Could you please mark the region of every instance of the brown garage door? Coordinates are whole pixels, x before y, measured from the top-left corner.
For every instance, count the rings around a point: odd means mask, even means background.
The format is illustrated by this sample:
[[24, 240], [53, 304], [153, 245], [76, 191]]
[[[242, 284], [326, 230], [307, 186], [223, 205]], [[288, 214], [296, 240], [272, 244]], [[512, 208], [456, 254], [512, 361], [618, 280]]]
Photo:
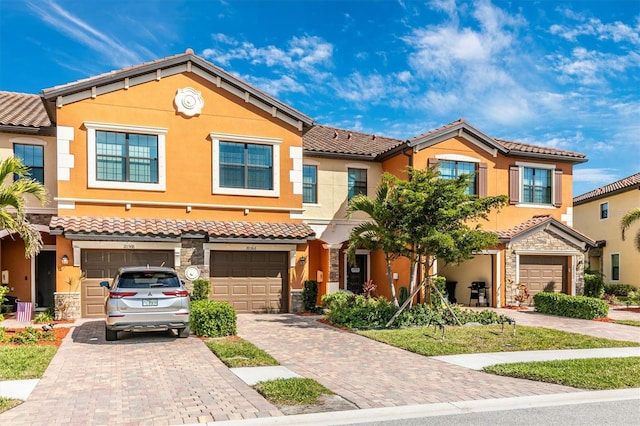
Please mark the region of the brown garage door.
[[560, 256], [520, 256], [520, 283], [527, 285], [531, 296], [541, 291], [554, 292], [567, 292], [566, 267], [567, 264], [566, 257]]
[[165, 250], [152, 251], [148, 250], [82, 250], [81, 268], [86, 273], [86, 279], [82, 282], [81, 291], [81, 314], [83, 318], [93, 318], [104, 317], [104, 302], [106, 294], [106, 290], [99, 286], [99, 282], [112, 279], [119, 268], [127, 266], [141, 266], [148, 265], [160, 266], [164, 261], [164, 266], [174, 267], [174, 252]]
[[216, 251], [211, 253], [210, 271], [211, 279], [211, 298], [215, 300], [228, 301], [237, 312], [282, 312], [287, 310], [287, 298], [282, 296], [287, 294], [288, 272], [288, 252], [250, 252], [232, 251], [226, 252]]

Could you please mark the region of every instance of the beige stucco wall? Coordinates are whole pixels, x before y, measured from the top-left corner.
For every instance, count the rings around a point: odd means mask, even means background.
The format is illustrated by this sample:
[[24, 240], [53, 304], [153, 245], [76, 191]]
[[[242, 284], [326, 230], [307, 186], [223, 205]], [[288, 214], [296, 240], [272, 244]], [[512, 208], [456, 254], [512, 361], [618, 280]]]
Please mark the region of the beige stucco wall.
[[317, 166], [318, 198], [318, 204], [303, 204], [304, 211], [303, 220], [312, 226], [317, 234], [317, 238], [331, 244], [343, 242], [348, 239], [349, 231], [362, 220], [367, 216], [360, 213], [354, 214], [351, 220], [347, 220], [348, 194], [348, 168], [367, 169], [367, 196], [375, 197], [376, 188], [381, 179], [382, 173], [382, 163], [373, 162], [316, 157], [305, 155], [304, 164]]
[[[57, 171], [56, 144], [55, 137], [25, 135], [21, 134], [4, 133], [0, 133], [0, 160], [14, 155], [14, 144], [35, 145], [40, 145], [44, 147], [44, 172], [45, 188], [47, 189], [49, 202], [43, 207], [46, 209], [54, 209], [50, 211], [55, 214], [55, 205], [53, 200], [57, 195]], [[38, 212], [44, 212], [43, 208], [37, 200], [31, 196], [26, 196], [27, 206], [27, 212], [33, 212], [34, 208]]]
[[[634, 208], [640, 208], [640, 190], [633, 189], [628, 191], [591, 201], [574, 207], [574, 227], [593, 239], [606, 241], [606, 246], [602, 248], [601, 271], [605, 277], [605, 283], [624, 283], [640, 287], [640, 254], [633, 245], [633, 237], [640, 229], [640, 224], [636, 224], [627, 232], [627, 237], [623, 242], [620, 229], [620, 221], [627, 212]], [[620, 254], [620, 279], [616, 281], [611, 279], [611, 255], [616, 253]], [[607, 219], [600, 219], [600, 205], [607, 201], [609, 213]], [[598, 268], [598, 265], [591, 265], [592, 268]]]

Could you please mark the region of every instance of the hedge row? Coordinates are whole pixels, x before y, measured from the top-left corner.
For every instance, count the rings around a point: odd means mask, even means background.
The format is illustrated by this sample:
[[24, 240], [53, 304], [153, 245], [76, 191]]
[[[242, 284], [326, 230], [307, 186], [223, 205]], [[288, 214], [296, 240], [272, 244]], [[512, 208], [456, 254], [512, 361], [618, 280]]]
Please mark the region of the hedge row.
[[546, 314], [591, 320], [597, 318], [607, 317], [609, 308], [606, 302], [600, 299], [583, 296], [571, 296], [559, 293], [541, 292], [534, 295], [534, 303], [536, 311]]

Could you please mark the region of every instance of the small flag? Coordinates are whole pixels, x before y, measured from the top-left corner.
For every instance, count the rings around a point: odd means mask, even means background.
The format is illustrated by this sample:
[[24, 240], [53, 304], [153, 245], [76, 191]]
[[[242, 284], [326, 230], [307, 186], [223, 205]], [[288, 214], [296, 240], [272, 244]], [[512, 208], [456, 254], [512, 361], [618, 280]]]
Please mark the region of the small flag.
[[27, 302], [17, 302], [17, 320], [20, 322], [30, 322], [32, 317], [33, 311], [33, 303]]

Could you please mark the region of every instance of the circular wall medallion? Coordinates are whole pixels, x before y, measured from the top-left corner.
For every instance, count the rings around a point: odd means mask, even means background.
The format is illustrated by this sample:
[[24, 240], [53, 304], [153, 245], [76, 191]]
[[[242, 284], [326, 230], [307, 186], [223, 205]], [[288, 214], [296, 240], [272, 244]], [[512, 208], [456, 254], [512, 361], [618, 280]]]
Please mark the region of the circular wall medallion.
[[177, 112], [189, 117], [200, 114], [203, 106], [204, 106], [204, 101], [200, 92], [190, 87], [186, 87], [177, 91], [174, 101]]
[[200, 276], [200, 272], [198, 268], [194, 266], [190, 266], [185, 269], [185, 276], [188, 280], [192, 281], [198, 279]]

